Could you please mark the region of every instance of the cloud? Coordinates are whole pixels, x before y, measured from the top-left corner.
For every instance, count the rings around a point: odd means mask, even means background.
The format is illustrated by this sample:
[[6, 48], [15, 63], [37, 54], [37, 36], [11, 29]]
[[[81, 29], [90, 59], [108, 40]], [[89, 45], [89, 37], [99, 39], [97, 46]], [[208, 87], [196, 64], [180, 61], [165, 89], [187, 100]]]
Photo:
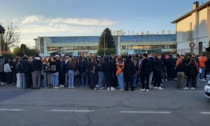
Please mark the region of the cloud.
[[36, 23], [40, 22], [41, 23], [44, 19], [44, 17], [40, 16], [29, 16], [25, 18], [22, 20], [22, 21], [21, 25], [33, 23]]
[[21, 23], [21, 25], [25, 25], [38, 23], [51, 24], [51, 25], [54, 24], [64, 24], [73, 25], [90, 26], [109, 26], [113, 25], [117, 23], [116, 21], [102, 20], [96, 19], [80, 18], [82, 19], [78, 18], [47, 18], [43, 16], [39, 16], [33, 15], [35, 16], [29, 16], [23, 19]]

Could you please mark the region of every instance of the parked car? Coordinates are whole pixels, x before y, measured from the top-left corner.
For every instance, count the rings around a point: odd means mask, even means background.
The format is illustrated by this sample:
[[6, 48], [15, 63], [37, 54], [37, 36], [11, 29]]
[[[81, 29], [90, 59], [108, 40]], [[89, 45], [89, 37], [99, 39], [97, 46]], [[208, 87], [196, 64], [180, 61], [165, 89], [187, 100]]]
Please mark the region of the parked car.
[[209, 98], [210, 98], [210, 81], [208, 81], [208, 82], [205, 86], [204, 88], [205, 92], [205, 96]]

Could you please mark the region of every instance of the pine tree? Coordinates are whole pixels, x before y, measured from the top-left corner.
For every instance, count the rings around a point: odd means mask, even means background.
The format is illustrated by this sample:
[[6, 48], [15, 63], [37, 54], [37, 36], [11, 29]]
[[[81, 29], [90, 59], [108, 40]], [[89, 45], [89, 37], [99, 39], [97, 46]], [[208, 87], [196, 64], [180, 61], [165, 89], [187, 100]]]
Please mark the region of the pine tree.
[[108, 28], [106, 28], [102, 33], [100, 38], [99, 39], [99, 45], [98, 54], [100, 55], [104, 55], [104, 49], [105, 51], [105, 55], [115, 54], [116, 50], [115, 52], [115, 44], [114, 39], [112, 35], [111, 30]]

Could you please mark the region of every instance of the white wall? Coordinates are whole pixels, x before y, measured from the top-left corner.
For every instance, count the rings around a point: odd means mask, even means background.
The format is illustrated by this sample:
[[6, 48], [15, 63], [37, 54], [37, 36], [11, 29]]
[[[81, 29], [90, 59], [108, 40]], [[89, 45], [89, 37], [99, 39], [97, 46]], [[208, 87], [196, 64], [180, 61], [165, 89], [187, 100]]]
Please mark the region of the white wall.
[[[203, 51], [205, 51], [205, 48], [208, 47], [210, 38], [210, 17], [210, 8], [206, 8], [199, 11], [200, 12], [195, 12], [186, 18], [178, 22], [177, 23], [177, 53], [181, 54], [190, 52], [190, 49], [189, 44], [191, 41], [195, 42], [195, 47], [193, 52], [196, 54], [200, 53], [199, 52], [199, 42], [203, 42]], [[192, 29], [193, 35], [191, 40], [189, 39], [190, 23], [192, 23]], [[208, 14], [208, 18], [207, 16]]]

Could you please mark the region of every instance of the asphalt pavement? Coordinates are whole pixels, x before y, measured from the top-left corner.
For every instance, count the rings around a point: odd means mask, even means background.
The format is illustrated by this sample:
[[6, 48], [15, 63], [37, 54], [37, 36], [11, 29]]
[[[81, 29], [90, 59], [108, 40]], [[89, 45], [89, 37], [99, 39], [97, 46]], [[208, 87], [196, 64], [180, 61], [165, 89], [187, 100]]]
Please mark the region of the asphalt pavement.
[[190, 90], [176, 89], [176, 81], [168, 81], [163, 83], [164, 85], [164, 90], [157, 90], [151, 89], [150, 92], [142, 92], [138, 90], [126, 92], [99, 90], [91, 90], [86, 88], [66, 89], [68, 88], [52, 89], [41, 89], [37, 90], [27, 89], [18, 89], [13, 86], [0, 86], [0, 126], [119, 126], [163, 126], [209, 126], [210, 110], [210, 100], [204, 96], [203, 88], [206, 82], [199, 82], [198, 88], [195, 90]]

